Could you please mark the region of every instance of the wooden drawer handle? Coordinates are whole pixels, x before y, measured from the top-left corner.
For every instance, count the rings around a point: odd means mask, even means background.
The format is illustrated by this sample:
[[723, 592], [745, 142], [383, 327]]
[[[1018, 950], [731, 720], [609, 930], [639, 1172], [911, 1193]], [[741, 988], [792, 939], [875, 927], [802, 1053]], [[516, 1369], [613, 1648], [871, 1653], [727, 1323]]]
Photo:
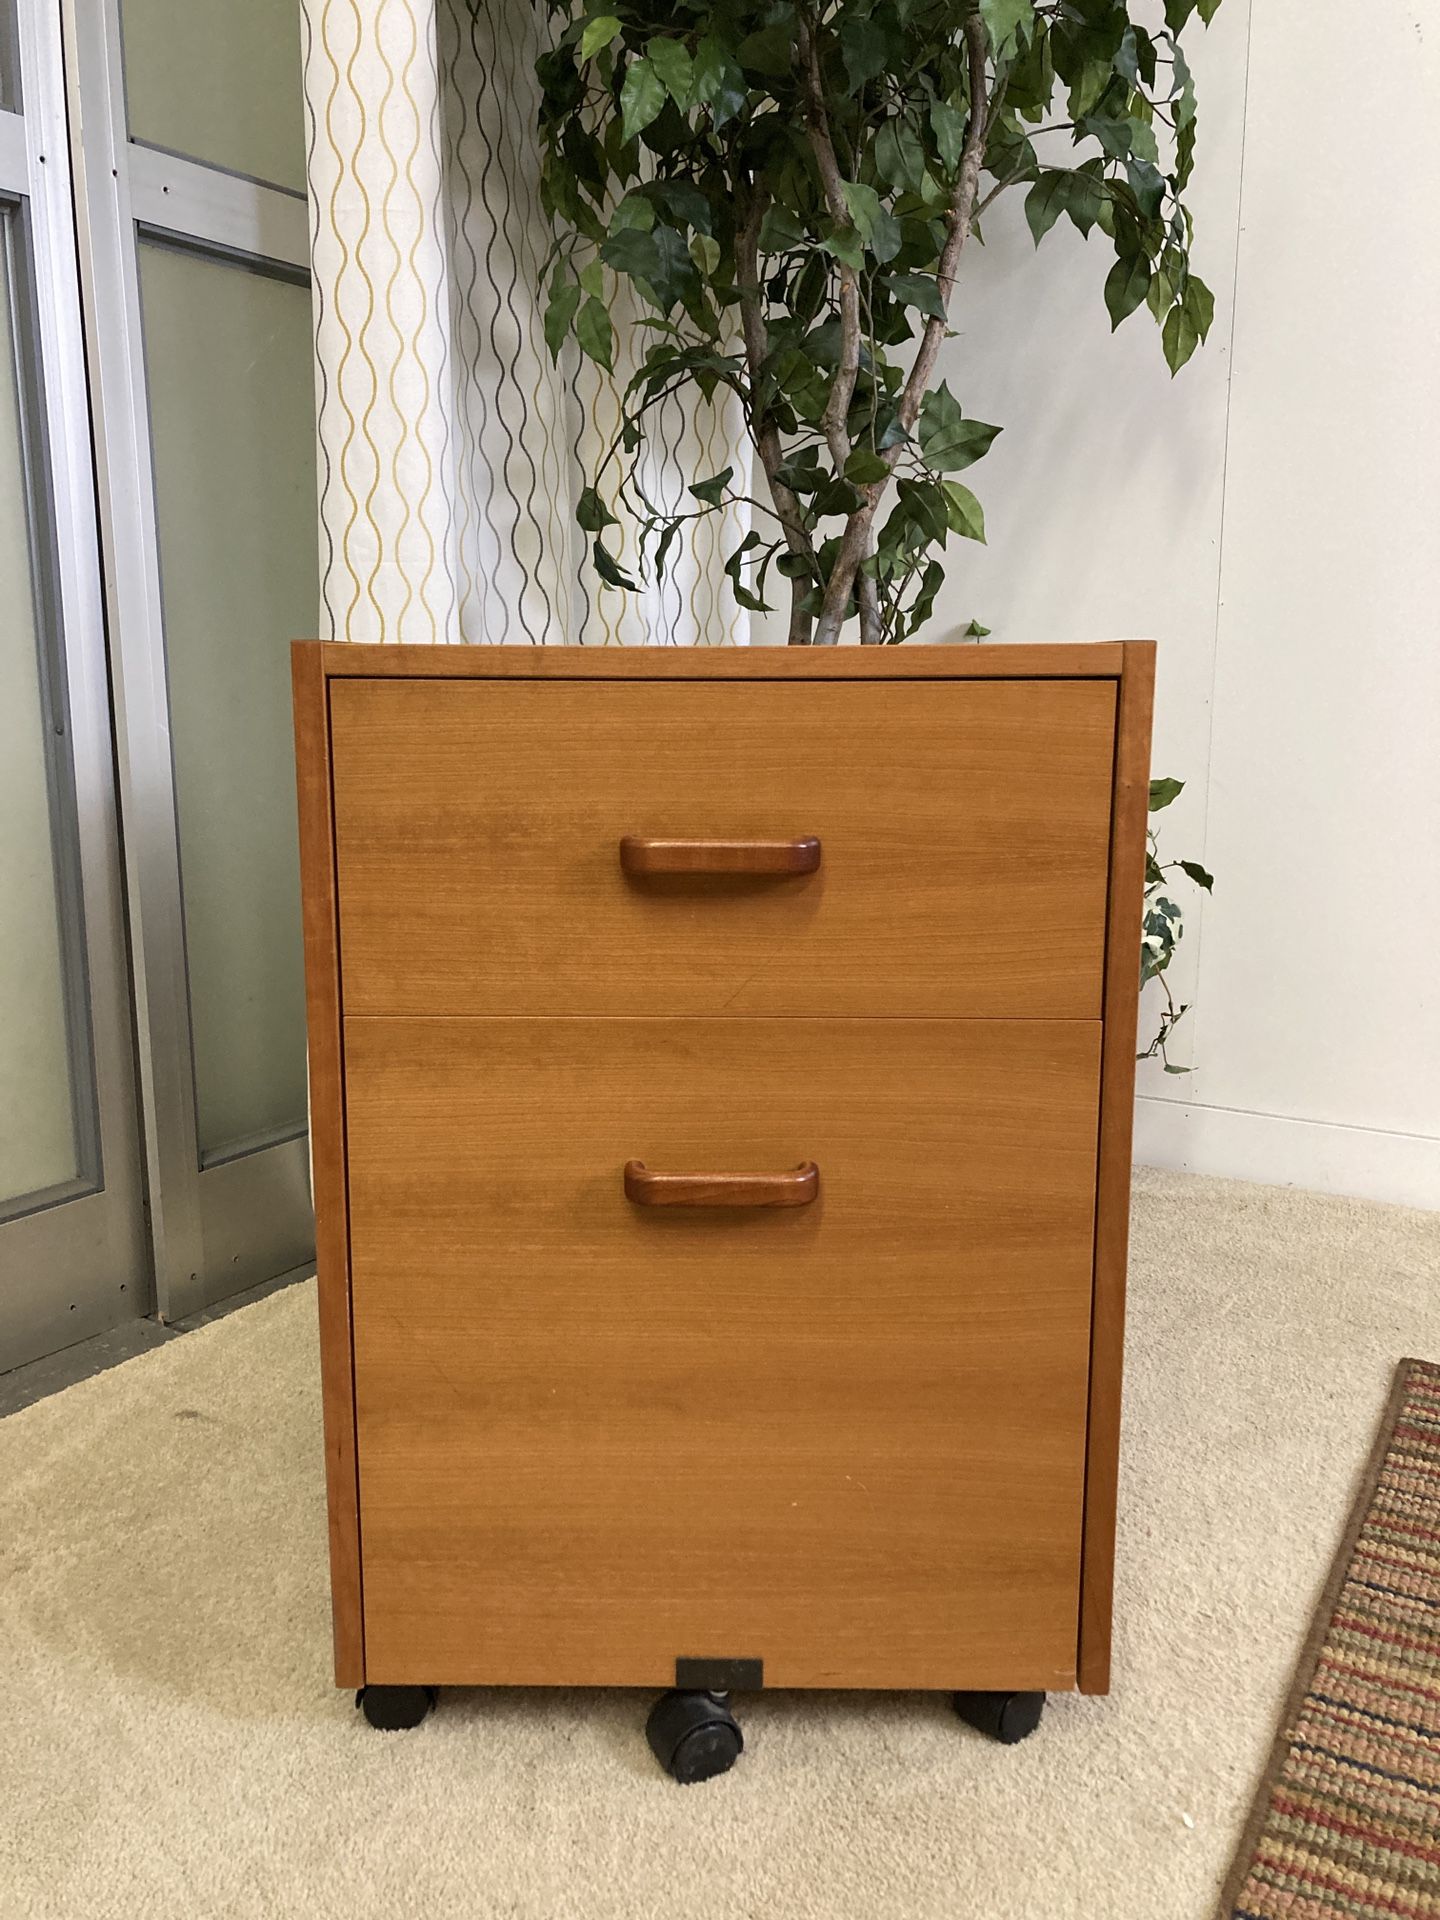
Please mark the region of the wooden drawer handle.
[[809, 835], [786, 839], [682, 839], [626, 835], [620, 842], [620, 862], [625, 874], [632, 876], [687, 874], [801, 875], [815, 872], [821, 864], [821, 843], [817, 836]]
[[811, 1160], [789, 1171], [765, 1173], [684, 1173], [651, 1171], [639, 1160], [631, 1160], [624, 1166], [624, 1188], [627, 1199], [638, 1205], [654, 1206], [763, 1208], [806, 1206], [814, 1201], [818, 1194], [819, 1169]]

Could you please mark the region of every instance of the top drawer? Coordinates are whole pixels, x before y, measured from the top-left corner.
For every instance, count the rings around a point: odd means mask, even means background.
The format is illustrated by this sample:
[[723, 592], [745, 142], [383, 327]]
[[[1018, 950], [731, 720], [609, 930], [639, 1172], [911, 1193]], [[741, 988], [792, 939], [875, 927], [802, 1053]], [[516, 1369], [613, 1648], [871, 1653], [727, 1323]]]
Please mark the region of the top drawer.
[[[728, 682], [338, 679], [330, 689], [341, 965], [346, 1014], [851, 1015], [1100, 1017], [1116, 698], [1113, 680]], [[819, 869], [785, 876], [626, 876], [618, 852], [622, 837], [820, 839]]]

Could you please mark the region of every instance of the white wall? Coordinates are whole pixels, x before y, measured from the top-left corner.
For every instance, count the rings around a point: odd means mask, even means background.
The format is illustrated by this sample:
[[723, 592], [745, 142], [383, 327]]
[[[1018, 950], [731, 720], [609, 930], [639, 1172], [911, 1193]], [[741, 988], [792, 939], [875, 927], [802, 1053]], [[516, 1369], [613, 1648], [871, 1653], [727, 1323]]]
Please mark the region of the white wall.
[[1149, 1155], [1179, 1164], [1440, 1206], [1440, 892], [1433, 881], [1440, 858], [1440, 383], [1440, 2], [1381, 0], [1366, 9], [1360, 49], [1338, 0], [1267, 0], [1252, 11], [1209, 774], [1208, 855], [1224, 879], [1203, 929], [1196, 1073], [1179, 1110], [1153, 1099], [1140, 1136]]
[[1161, 645], [1154, 766], [1188, 783], [1163, 820], [1166, 850], [1203, 859], [1217, 874], [1215, 899], [1193, 914], [1177, 986], [1197, 1003], [1172, 1057], [1196, 1065], [1183, 1079], [1142, 1067], [1137, 1153], [1160, 1164], [1440, 1207], [1440, 762], [1440, 372], [1440, 0], [1374, 0], [1357, 43], [1354, 10], [1331, 0], [1225, 0], [1210, 29], [1188, 32], [1201, 104], [1195, 264], [1217, 296], [1211, 340], [1172, 384], [1148, 313], [1135, 314], [1112, 339], [1100, 289], [1111, 256], [1098, 233], [1088, 247], [1064, 222], [1035, 254], [1017, 195], [997, 208], [969, 265], [945, 372], [967, 412], [1007, 428], [972, 480], [988, 508], [989, 547], [953, 546], [933, 633], [975, 616], [1006, 641], [1155, 637]]

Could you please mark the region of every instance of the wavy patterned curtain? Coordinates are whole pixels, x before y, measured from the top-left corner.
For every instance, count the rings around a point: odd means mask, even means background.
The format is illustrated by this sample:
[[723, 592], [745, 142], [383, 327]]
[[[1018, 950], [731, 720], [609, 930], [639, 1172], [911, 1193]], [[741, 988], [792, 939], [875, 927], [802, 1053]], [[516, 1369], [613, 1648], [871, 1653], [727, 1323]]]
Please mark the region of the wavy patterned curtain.
[[[747, 529], [736, 517], [704, 520], [659, 581], [635, 595], [601, 587], [587, 563], [572, 506], [617, 431], [617, 394], [632, 367], [606, 375], [567, 346], [556, 368], [543, 339], [540, 277], [550, 231], [539, 201], [534, 64], [545, 12], [531, 0], [303, 0], [317, 360], [323, 625], [333, 638], [367, 642], [655, 644], [746, 643], [747, 622], [730, 597], [720, 561]], [[646, 490], [662, 506], [681, 501], [687, 482], [748, 461], [737, 403], [729, 396], [709, 407], [697, 395], [673, 397], [658, 420]], [[636, 566], [637, 528], [623, 514], [618, 549], [627, 566]], [[618, 336], [634, 338], [616, 311]]]

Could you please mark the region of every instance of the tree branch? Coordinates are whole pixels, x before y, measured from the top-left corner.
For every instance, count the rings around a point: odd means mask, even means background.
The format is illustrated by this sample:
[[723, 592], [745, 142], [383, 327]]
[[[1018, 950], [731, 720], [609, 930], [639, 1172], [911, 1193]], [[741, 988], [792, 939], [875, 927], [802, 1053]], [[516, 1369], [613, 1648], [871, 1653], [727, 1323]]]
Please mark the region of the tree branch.
[[[815, 553], [798, 497], [779, 477], [785, 454], [777, 428], [758, 398], [769, 344], [763, 291], [759, 280], [758, 237], [767, 202], [764, 194], [751, 191], [742, 194], [740, 222], [736, 232], [736, 280], [749, 381], [751, 430], [788, 549], [814, 565]], [[805, 645], [810, 643], [812, 616], [800, 606], [814, 581], [810, 578], [790, 580], [791, 596], [788, 645]]]
[[[858, 275], [852, 265], [839, 261], [840, 348], [837, 369], [820, 423], [837, 479], [842, 473], [851, 450], [847, 422], [859, 371], [862, 332]], [[840, 226], [852, 224], [829, 124], [817, 48], [810, 25], [803, 12], [797, 15], [797, 35], [807, 134], [831, 218]]]
[[[970, 113], [954, 194], [946, 215], [948, 231], [936, 275], [942, 307], [948, 316], [960, 256], [972, 230], [980, 176], [990, 124], [987, 112], [985, 27], [977, 8], [967, 14], [964, 25], [970, 81]], [[882, 455], [890, 471], [885, 478], [862, 487], [862, 504], [848, 519], [826, 590], [813, 644], [837, 645], [854, 586], [856, 572], [867, 551], [878, 506], [905, 444], [899, 441]], [[896, 413], [907, 434], [913, 427], [931, 380], [948, 321], [932, 316], [926, 322], [914, 361], [902, 390]]]

